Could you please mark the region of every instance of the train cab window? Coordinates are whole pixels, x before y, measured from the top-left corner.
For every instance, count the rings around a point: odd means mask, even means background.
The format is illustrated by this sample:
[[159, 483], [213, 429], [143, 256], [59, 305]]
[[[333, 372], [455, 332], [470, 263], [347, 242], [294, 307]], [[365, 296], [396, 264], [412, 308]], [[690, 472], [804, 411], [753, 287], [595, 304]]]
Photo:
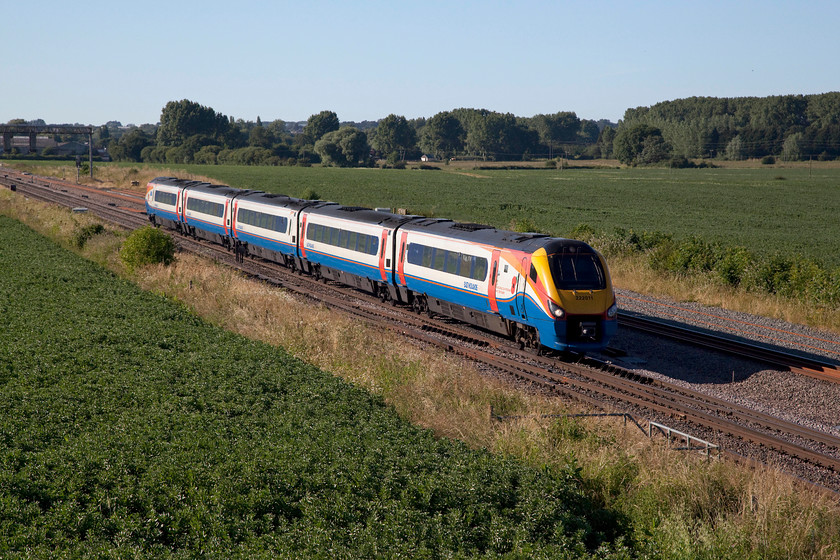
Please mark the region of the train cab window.
[[533, 264], [531, 264], [529, 276], [532, 281], [536, 282], [537, 280], [537, 272]]
[[605, 275], [600, 261], [595, 253], [587, 252], [570, 251], [548, 255], [549, 267], [556, 287], [561, 290], [598, 290], [605, 289], [606, 285]]

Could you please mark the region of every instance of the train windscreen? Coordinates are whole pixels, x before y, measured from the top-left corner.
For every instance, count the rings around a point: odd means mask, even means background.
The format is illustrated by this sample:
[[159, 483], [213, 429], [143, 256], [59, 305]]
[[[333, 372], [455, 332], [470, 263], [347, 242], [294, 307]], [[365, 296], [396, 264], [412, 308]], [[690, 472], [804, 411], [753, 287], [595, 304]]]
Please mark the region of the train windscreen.
[[578, 251], [576, 247], [571, 247], [569, 251], [558, 252], [548, 255], [549, 267], [557, 289], [562, 290], [601, 290], [606, 288], [605, 274], [597, 254], [587, 251]]

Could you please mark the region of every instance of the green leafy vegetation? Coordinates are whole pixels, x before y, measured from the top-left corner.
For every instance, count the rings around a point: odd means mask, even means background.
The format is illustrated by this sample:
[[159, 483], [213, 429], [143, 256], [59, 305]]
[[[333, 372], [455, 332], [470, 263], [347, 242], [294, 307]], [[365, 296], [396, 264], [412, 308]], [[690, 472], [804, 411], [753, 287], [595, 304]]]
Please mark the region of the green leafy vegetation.
[[182, 306], [142, 291], [45, 240], [17, 222], [0, 216], [0, 313], [5, 318], [0, 343], [0, 556], [141, 557], [460, 557], [550, 558], [625, 557], [626, 519], [586, 498], [579, 469], [573, 465], [536, 469], [446, 440], [403, 422], [382, 400], [264, 344], [253, 342], [205, 323]]
[[141, 266], [161, 263], [168, 266], [175, 258], [175, 243], [169, 234], [150, 225], [135, 230], [127, 237], [120, 251], [120, 258], [129, 269], [134, 269]]
[[617, 229], [611, 234], [596, 233], [592, 228], [581, 227], [576, 230], [580, 237], [602, 249], [608, 257], [631, 253], [641, 253], [646, 255], [650, 265], [654, 270], [679, 275], [710, 275], [724, 285], [754, 291], [794, 298], [827, 308], [837, 308], [840, 304], [840, 267], [829, 268], [816, 261], [799, 256], [784, 256], [779, 254], [768, 256], [755, 255], [743, 247], [728, 247], [718, 243], [711, 243], [695, 237], [676, 242], [672, 236], [659, 233], [637, 232]]

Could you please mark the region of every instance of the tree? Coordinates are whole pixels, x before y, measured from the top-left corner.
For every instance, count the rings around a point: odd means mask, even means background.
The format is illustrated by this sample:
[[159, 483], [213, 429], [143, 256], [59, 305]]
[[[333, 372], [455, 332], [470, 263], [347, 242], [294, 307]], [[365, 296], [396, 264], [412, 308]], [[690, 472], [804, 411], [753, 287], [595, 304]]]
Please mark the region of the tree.
[[143, 161], [142, 153], [145, 147], [153, 145], [152, 139], [144, 133], [141, 129], [135, 128], [125, 134], [117, 141], [112, 141], [109, 145], [109, 153], [112, 158], [117, 161], [132, 161], [136, 162]]
[[565, 142], [570, 143], [577, 140], [577, 134], [581, 129], [581, 122], [574, 112], [559, 112], [551, 115], [540, 114], [535, 116], [531, 120], [533, 128], [539, 133], [540, 141], [549, 147], [549, 157], [553, 157], [553, 148], [556, 146]]
[[400, 160], [405, 159], [405, 153], [416, 146], [417, 140], [417, 135], [414, 129], [403, 116], [399, 116], [391, 114], [379, 123], [372, 136], [371, 141], [372, 147], [386, 155], [397, 152]]
[[597, 123], [591, 120], [580, 120], [580, 129], [578, 132], [579, 140], [586, 144], [592, 144], [596, 143], [600, 135], [600, 130]]
[[310, 137], [312, 142], [316, 142], [322, 138], [327, 133], [339, 130], [340, 124], [336, 113], [331, 111], [325, 110], [316, 115], [310, 116], [304, 129], [304, 134]]
[[450, 112], [440, 112], [432, 117], [421, 130], [420, 137], [420, 147], [425, 151], [434, 155], [438, 158], [447, 158], [453, 155], [463, 147], [464, 130], [459, 120]]
[[158, 144], [165, 146], [174, 146], [182, 144], [188, 137], [196, 135], [205, 135], [217, 140], [226, 136], [230, 129], [230, 124], [227, 117], [215, 111], [211, 108], [202, 106], [197, 103], [185, 99], [177, 102], [173, 101], [168, 102], [162, 111], [157, 137]]
[[502, 138], [504, 129], [515, 125], [515, 117], [511, 114], [501, 114], [484, 109], [478, 110], [471, 110], [461, 109], [459, 118], [466, 131], [465, 146], [468, 151], [474, 154], [481, 155], [483, 159], [487, 159], [488, 154], [494, 155], [502, 150]]
[[642, 163], [654, 163], [666, 158], [669, 150], [662, 137], [662, 131], [658, 128], [644, 124], [639, 124], [619, 129], [613, 142], [614, 155], [620, 162], [629, 165], [634, 165]]
[[609, 158], [613, 156], [613, 144], [616, 133], [616, 129], [611, 126], [607, 126], [601, 130], [597, 142], [597, 146], [600, 152], [600, 157], [605, 158]]
[[804, 151], [804, 137], [803, 133], [799, 132], [791, 135], [786, 138], [783, 145], [784, 161], [795, 161], [803, 159]]
[[725, 152], [726, 159], [733, 161], [737, 161], [743, 159], [743, 146], [742, 141], [740, 135], [737, 135], [729, 141], [726, 147]]
[[252, 147], [271, 148], [272, 144], [272, 139], [267, 130], [261, 126], [256, 126], [250, 130], [249, 135], [248, 145]]
[[324, 164], [342, 167], [350, 167], [368, 163], [370, 148], [365, 133], [353, 127], [343, 127], [336, 131], [326, 133], [315, 145], [315, 152], [321, 157]]

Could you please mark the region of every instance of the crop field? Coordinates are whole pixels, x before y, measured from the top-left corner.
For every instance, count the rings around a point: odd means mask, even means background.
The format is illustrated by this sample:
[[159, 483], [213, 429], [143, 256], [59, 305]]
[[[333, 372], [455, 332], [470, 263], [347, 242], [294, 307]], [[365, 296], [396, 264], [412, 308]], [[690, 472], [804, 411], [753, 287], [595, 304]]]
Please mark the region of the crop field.
[[582, 223], [609, 234], [618, 228], [639, 232], [662, 232], [682, 241], [696, 235], [705, 241], [743, 247], [757, 254], [808, 257], [829, 266], [840, 266], [840, 169], [833, 167], [782, 167], [679, 169], [615, 169], [609, 168], [512, 170], [455, 168], [439, 170], [358, 169], [281, 167], [183, 166], [183, 172], [209, 177], [232, 186], [308, 197], [314, 195], [348, 205], [401, 208], [413, 213], [484, 223], [506, 228], [524, 225], [555, 235], [565, 236]]
[[0, 556], [55, 557], [380, 557], [469, 557], [480, 554], [540, 558], [582, 557], [625, 531], [613, 514], [586, 500], [576, 468], [536, 469], [447, 440], [440, 440], [400, 419], [384, 402], [275, 348], [240, 337], [204, 322], [182, 305], [140, 290], [99, 267], [66, 251], [13, 220], [0, 216], [0, 400]]

